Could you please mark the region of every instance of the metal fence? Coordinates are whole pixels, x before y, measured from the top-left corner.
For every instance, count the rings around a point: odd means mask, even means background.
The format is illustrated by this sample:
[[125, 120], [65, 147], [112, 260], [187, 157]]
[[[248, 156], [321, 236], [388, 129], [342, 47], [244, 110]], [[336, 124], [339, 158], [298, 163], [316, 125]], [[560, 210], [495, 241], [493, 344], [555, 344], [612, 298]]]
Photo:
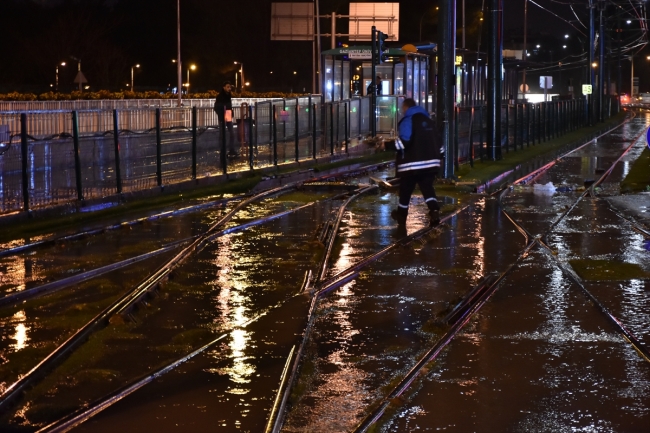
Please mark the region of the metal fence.
[[[360, 145], [369, 131], [370, 104], [367, 97], [323, 105], [320, 95], [301, 98], [263, 101], [235, 108], [232, 128], [221, 125], [212, 105], [176, 108], [134, 108], [103, 110], [0, 112], [0, 213], [31, 209], [37, 207], [73, 202], [168, 185], [188, 180], [278, 165], [326, 156], [340, 156], [362, 152], [366, 147]], [[398, 97], [382, 97], [378, 114], [386, 134], [396, 128]]]
[[[104, 110], [146, 108], [176, 108], [178, 103], [177, 99], [125, 99], [121, 100], [85, 100], [63, 101], [0, 101], [0, 111], [68, 111], [91, 110]], [[183, 99], [181, 104], [185, 107], [190, 107], [209, 108], [214, 106], [214, 99]], [[233, 105], [238, 107], [243, 104], [253, 105], [258, 102], [270, 100], [267, 98], [233, 98]]]
[[[359, 98], [323, 104], [320, 95], [301, 98], [265, 101], [236, 108], [232, 128], [222, 126], [212, 107], [150, 108], [103, 110], [16, 112], [0, 113], [0, 213], [31, 209], [35, 207], [73, 202], [168, 185], [188, 180], [250, 170], [328, 156], [341, 156], [364, 152], [363, 139], [370, 134], [370, 99]], [[574, 100], [531, 104], [503, 105], [502, 110], [502, 151], [507, 152], [544, 142], [586, 124], [587, 115], [584, 101]], [[485, 106], [456, 108], [454, 158], [457, 165], [487, 157], [487, 119]], [[378, 97], [376, 116], [379, 133], [386, 136], [397, 129], [402, 98], [393, 96]]]
[[[588, 105], [584, 99], [536, 103], [504, 104], [501, 110], [501, 151], [505, 153], [524, 149], [524, 146], [538, 145], [562, 136], [588, 124]], [[485, 104], [473, 107], [456, 107], [455, 124], [456, 131], [454, 146], [454, 157], [457, 168], [462, 163], [473, 163], [476, 159], [483, 160], [487, 157], [487, 109]], [[617, 104], [608, 104], [607, 117], [618, 114]]]

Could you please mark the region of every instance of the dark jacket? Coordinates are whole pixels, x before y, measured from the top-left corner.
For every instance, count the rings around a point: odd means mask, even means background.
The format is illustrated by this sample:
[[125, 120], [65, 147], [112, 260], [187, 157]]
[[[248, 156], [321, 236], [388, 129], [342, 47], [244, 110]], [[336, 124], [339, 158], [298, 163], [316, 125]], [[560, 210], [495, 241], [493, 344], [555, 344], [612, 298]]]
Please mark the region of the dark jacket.
[[224, 108], [227, 110], [233, 110], [232, 101], [232, 94], [227, 92], [223, 89], [217, 96], [215, 102], [214, 109], [218, 115], [223, 116], [224, 112]]
[[436, 127], [434, 122], [423, 108], [416, 106], [408, 109], [405, 116], [399, 123], [399, 140], [396, 141], [397, 155], [396, 168], [397, 176], [402, 177], [410, 174], [437, 173], [440, 166], [440, 146]]

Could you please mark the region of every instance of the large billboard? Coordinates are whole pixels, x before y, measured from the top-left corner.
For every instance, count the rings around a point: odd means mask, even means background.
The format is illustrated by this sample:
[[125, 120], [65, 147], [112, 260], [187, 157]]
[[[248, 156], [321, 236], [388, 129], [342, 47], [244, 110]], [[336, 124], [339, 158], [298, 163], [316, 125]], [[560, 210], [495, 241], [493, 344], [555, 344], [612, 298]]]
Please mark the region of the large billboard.
[[388, 41], [399, 41], [399, 3], [394, 2], [392, 3], [350, 3], [349, 34], [349, 41], [370, 41], [372, 33], [371, 29], [374, 25], [378, 29], [389, 36]]
[[314, 39], [314, 3], [272, 3], [272, 11], [271, 40], [280, 41], [310, 41]]

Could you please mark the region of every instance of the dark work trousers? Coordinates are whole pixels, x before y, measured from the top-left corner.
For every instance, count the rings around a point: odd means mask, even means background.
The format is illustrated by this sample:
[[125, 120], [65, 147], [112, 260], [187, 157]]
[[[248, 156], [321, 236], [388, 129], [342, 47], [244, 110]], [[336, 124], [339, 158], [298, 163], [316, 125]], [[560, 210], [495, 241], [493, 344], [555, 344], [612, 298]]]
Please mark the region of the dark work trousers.
[[219, 115], [219, 125], [225, 125], [227, 132], [226, 136], [228, 152], [231, 154], [235, 154], [238, 153], [238, 141], [236, 136], [234, 132], [233, 122], [226, 122], [223, 116]]
[[403, 175], [400, 179], [399, 203], [398, 210], [403, 213], [408, 213], [411, 196], [416, 186], [419, 186], [429, 210], [440, 210], [433, 184], [434, 185], [436, 174], [431, 172], [423, 173], [414, 172], [413, 174]]

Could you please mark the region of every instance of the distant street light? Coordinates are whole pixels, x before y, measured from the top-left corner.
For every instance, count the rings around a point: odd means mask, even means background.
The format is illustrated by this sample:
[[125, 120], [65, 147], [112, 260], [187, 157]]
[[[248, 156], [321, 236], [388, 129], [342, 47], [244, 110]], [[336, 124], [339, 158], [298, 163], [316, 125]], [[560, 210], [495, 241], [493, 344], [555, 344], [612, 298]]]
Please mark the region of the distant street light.
[[246, 87], [250, 86], [250, 82], [246, 82], [245, 85]]
[[135, 91], [134, 88], [134, 69], [136, 68], [140, 68], [140, 64], [137, 64], [131, 67], [131, 90], [132, 92]]
[[56, 70], [55, 87], [55, 92], [58, 92], [59, 78], [59, 66], [64, 67], [66, 66], [66, 62], [62, 62], [56, 66]]
[[595, 61], [593, 64], [592, 62], [592, 67], [595, 68], [599, 67], [598, 66], [598, 65]]
[[566, 39], [570, 38], [569, 37], [568, 33], [567, 35], [566, 33], [564, 37], [566, 38], [564, 39]]
[[187, 86], [186, 84], [187, 89], [187, 93], [189, 96], [190, 88], [190, 70], [195, 71], [196, 69], [197, 68], [195, 64], [191, 64], [187, 71]]
[[[243, 83], [245, 82], [244, 73], [244, 67], [243, 63], [236, 61], [233, 63], [236, 65], [240, 65], [239, 74], [239, 81], [240, 87], [243, 87]], [[237, 88], [237, 74], [235, 78], [236, 83], [235, 87]]]

